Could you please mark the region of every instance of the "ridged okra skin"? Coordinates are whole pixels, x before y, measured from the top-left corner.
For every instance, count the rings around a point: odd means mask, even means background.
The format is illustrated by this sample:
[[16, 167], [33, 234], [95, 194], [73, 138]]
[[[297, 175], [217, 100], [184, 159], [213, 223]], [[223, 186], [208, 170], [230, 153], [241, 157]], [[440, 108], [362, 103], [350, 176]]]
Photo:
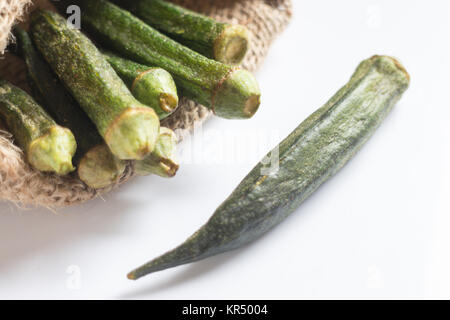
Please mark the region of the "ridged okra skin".
[[238, 248], [258, 238], [278, 224], [299, 207], [304, 200], [346, 164], [373, 134], [409, 85], [409, 76], [405, 70], [395, 59], [385, 56], [375, 56], [362, 62], [347, 84], [340, 90], [324, 105], [299, 125], [277, 148], [267, 155], [271, 159], [273, 154], [279, 154], [279, 160], [272, 169], [261, 163], [253, 169], [229, 197], [221, 204], [207, 223], [184, 243], [171, 251], [133, 271], [127, 276], [131, 279], [136, 279], [150, 273], [192, 262]]
[[[15, 28], [14, 33], [17, 39], [17, 47], [19, 55], [24, 59], [27, 66], [27, 71], [30, 82], [30, 86], [34, 87], [35, 92], [43, 102], [43, 107], [56, 119], [59, 124], [71, 129], [77, 141], [78, 148], [75, 158], [78, 159], [93, 146], [104, 143], [102, 138], [98, 133], [96, 128], [74, 99], [70, 95], [46, 62], [34, 46], [31, 39], [26, 31], [20, 28]], [[75, 163], [79, 162], [75, 160]]]
[[30, 84], [34, 89], [35, 94], [38, 95], [43, 106], [57, 121], [59, 124], [70, 129], [74, 135], [77, 142], [77, 151], [73, 161], [76, 167], [79, 178], [90, 187], [97, 189], [109, 186], [117, 181], [125, 169], [125, 162], [114, 157], [100, 135], [92, 122], [62, 84], [46, 62], [34, 46], [27, 32], [19, 27], [14, 30], [16, 38], [18, 53], [26, 62]]
[[194, 50], [208, 57], [226, 64], [236, 65], [241, 63], [247, 52], [250, 45], [249, 33], [245, 26], [222, 23], [203, 15], [184, 8], [164, 0], [116, 0], [115, 2], [139, 17], [145, 22]]
[[154, 149], [159, 130], [159, 118], [153, 110], [139, 102], [134, 98], [126, 86], [92, 42], [78, 30], [68, 26], [66, 20], [57, 14], [49, 11], [37, 10], [31, 15], [31, 33], [36, 46], [55, 72], [95, 125], [114, 155], [121, 159], [126, 160], [142, 159]]
[[34, 99], [21, 89], [0, 78], [0, 116], [10, 131], [13, 135], [16, 142], [22, 149], [29, 164], [39, 171], [48, 172], [53, 172], [61, 175], [65, 175], [73, 171], [72, 159], [76, 151], [77, 145], [74, 137], [72, 133], [69, 129], [59, 126], [42, 108]]
[[[213, 110], [217, 116], [233, 119], [244, 119], [252, 117], [260, 107], [260, 90], [257, 82], [253, 75], [245, 70], [229, 66], [207, 58], [169, 38], [148, 25], [130, 13], [107, 1], [101, 0], [74, 0], [69, 2], [75, 3], [81, 7], [83, 23], [82, 25], [103, 44], [111, 48], [132, 60], [143, 64], [162, 68], [169, 72], [174, 78], [178, 87], [185, 96]], [[68, 3], [63, 1], [62, 4]]]
[[176, 85], [171, 75], [163, 69], [159, 68], [145, 66], [120, 57], [112, 53], [105, 52], [105, 57], [117, 73], [127, 85], [132, 93], [138, 101], [154, 109], [161, 120], [167, 117], [175, 111], [179, 102]]

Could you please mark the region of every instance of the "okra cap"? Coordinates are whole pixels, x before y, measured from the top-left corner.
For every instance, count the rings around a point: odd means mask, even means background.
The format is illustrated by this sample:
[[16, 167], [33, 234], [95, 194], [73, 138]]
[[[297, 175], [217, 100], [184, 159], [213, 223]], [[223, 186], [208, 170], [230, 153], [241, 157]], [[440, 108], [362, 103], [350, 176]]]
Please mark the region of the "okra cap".
[[47, 172], [54, 172], [60, 175], [65, 175], [75, 170], [72, 163], [72, 159], [76, 151], [77, 146], [75, 138], [70, 130], [56, 125], [50, 128], [47, 134], [31, 142], [28, 148], [28, 155], [27, 153], [28, 162], [35, 168], [40, 171]]
[[124, 172], [126, 167], [125, 161], [121, 160], [114, 156], [105, 144], [101, 144], [92, 148], [92, 149], [88, 151], [80, 161], [77, 172], [80, 179], [88, 186], [95, 189], [100, 189], [108, 187], [117, 182], [120, 177]]
[[241, 63], [245, 56], [249, 48], [250, 40], [249, 32], [247, 28], [241, 25], [227, 25], [223, 30], [219, 37], [215, 41], [213, 50], [214, 50], [214, 59], [223, 63], [233, 65], [237, 65]]
[[152, 68], [139, 74], [134, 81], [131, 87], [131, 91], [136, 98], [142, 103], [154, 109], [161, 120], [173, 113], [178, 106], [179, 98], [178, 98], [176, 85], [171, 75], [166, 70], [159, 68]]
[[259, 86], [254, 76], [248, 71], [241, 69], [234, 69], [219, 85], [213, 98], [213, 110], [216, 115], [224, 118], [233, 119], [247, 119], [252, 117], [257, 111], [261, 102], [260, 100], [261, 94]]
[[125, 160], [141, 160], [153, 151], [159, 134], [159, 129], [160, 125], [158, 117], [153, 109], [146, 107], [128, 108], [110, 125], [104, 137], [107, 144], [114, 155], [120, 159]]
[[177, 138], [175, 133], [171, 130], [161, 126], [159, 137], [154, 151], [142, 161], [136, 161], [134, 170], [136, 174], [143, 176], [154, 174], [164, 178], [170, 178], [175, 176], [179, 168], [178, 162], [176, 158], [176, 154]]

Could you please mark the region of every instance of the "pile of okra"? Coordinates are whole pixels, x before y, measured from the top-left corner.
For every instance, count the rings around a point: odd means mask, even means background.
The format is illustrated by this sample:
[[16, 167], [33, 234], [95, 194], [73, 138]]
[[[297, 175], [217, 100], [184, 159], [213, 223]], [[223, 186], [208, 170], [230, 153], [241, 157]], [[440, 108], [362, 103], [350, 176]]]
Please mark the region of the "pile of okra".
[[[248, 119], [254, 115], [260, 104], [260, 90], [253, 75], [239, 67], [249, 48], [249, 32], [244, 26], [222, 23], [162, 0], [111, 1], [101, 0], [73, 0], [57, 2], [59, 13], [38, 9], [31, 13], [29, 31], [17, 27], [13, 30], [16, 40], [14, 52], [25, 61], [32, 95], [0, 78], [0, 117], [14, 137], [15, 143], [20, 146], [29, 164], [37, 170], [62, 175], [75, 174], [88, 186], [96, 189], [108, 187], [118, 181], [131, 159], [136, 173], [140, 175], [156, 174], [162, 177], [174, 177], [179, 167], [175, 154], [177, 139], [173, 131], [160, 125], [160, 121], [168, 117], [177, 110], [180, 94], [207, 107], [217, 116], [229, 119]], [[79, 6], [80, 17], [65, 15], [71, 5]], [[72, 20], [79, 18], [81, 29]]]

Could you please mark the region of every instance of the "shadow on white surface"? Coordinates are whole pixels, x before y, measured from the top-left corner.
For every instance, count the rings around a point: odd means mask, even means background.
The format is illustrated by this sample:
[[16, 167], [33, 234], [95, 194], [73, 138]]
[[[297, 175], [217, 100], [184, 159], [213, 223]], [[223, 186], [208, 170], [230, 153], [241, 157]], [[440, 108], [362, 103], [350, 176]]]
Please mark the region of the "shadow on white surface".
[[117, 232], [123, 227], [124, 218], [136, 204], [132, 199], [121, 198], [117, 192], [114, 192], [105, 200], [99, 198], [85, 204], [60, 210], [53, 212], [48, 209], [26, 209], [16, 208], [13, 204], [5, 203], [0, 204], [1, 219], [0, 228], [0, 252], [0, 273], [3, 274], [15, 271], [22, 261], [51, 249], [60, 250], [62, 255], [71, 245], [81, 242], [89, 242], [90, 239], [95, 240], [96, 235], [109, 234]]

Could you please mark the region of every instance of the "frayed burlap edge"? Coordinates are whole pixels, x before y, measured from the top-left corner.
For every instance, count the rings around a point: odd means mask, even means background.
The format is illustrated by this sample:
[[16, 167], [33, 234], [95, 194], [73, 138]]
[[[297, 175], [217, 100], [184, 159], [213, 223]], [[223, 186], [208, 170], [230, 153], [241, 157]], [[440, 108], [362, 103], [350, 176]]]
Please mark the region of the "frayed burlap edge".
[[31, 0], [0, 0], [0, 53], [3, 54], [5, 48], [11, 36], [10, 32], [12, 25], [16, 22], [22, 17], [24, 12], [26, 8], [31, 2]]
[[[128, 165], [127, 170], [116, 185], [106, 189], [96, 190], [89, 188], [79, 180], [71, 176], [65, 177], [37, 172], [31, 168], [25, 163], [22, 152], [12, 143], [14, 138], [0, 127], [0, 199], [7, 200], [21, 206], [44, 206], [50, 208], [57, 208], [81, 203], [108, 192], [130, 179], [133, 175], [132, 164]], [[251, 71], [255, 71], [264, 59], [272, 42], [288, 23], [291, 16], [291, 0], [223, 0], [219, 1], [203, 0], [175, 0], [174, 2], [191, 9], [201, 12], [224, 22], [239, 23], [247, 26], [252, 35], [252, 46], [242, 66]], [[162, 122], [162, 125], [181, 132], [192, 129], [194, 125], [203, 121], [211, 114], [206, 108], [186, 99], [182, 99], [178, 110], [170, 117]], [[30, 0], [0, 0], [0, 52], [2, 52], [10, 36], [10, 29], [14, 21], [27, 18], [23, 13]], [[25, 67], [22, 62], [11, 54], [6, 54], [0, 63], [0, 75], [27, 90], [25, 78]], [[50, 8], [49, 1], [39, 0], [33, 2], [34, 6]]]

